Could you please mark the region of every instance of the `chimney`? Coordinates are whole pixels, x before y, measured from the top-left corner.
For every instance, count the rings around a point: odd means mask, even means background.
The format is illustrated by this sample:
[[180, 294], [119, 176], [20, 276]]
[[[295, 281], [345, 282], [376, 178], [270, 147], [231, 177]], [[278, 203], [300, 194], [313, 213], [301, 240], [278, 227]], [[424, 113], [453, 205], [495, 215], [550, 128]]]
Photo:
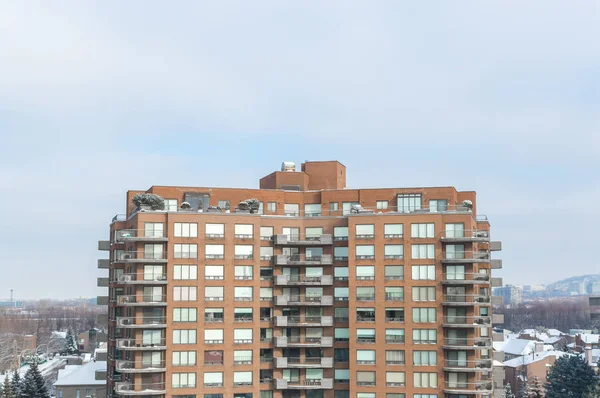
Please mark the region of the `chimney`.
[[584, 356], [585, 360], [590, 366], [593, 364], [592, 349], [588, 347], [586, 347], [584, 351]]
[[541, 342], [537, 342], [536, 340], [534, 350], [536, 353], [543, 352], [544, 348], [544, 344]]

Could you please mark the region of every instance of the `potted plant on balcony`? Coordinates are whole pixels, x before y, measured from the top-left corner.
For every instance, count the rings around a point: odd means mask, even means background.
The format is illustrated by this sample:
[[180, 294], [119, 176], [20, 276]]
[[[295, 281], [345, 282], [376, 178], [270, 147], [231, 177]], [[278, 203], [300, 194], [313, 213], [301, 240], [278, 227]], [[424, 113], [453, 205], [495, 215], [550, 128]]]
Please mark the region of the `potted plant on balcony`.
[[473, 207], [473, 204], [471, 200], [464, 200], [462, 203], [462, 207], [468, 210], [469, 211], [471, 211]]
[[164, 210], [165, 206], [164, 199], [156, 194], [148, 193], [144, 193], [142, 194], [136, 194], [132, 199], [132, 203], [137, 206], [141, 210]]
[[260, 207], [260, 202], [257, 200], [259, 199], [251, 198], [239, 202], [237, 207], [235, 211], [238, 212], [247, 212], [253, 214], [257, 213], [259, 211]]
[[191, 207], [190, 203], [184, 201], [184, 202], [181, 203], [180, 209], [183, 210], [191, 210]]

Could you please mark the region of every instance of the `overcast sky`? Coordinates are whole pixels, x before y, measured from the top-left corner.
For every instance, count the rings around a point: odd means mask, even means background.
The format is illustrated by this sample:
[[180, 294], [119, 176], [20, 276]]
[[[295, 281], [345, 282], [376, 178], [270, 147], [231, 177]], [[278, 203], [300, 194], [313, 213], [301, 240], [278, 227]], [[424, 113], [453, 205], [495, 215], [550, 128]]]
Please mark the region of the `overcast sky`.
[[0, 297], [7, 297], [13, 287], [17, 298], [96, 296], [102, 290], [95, 288], [97, 277], [107, 273], [97, 269], [97, 239], [108, 239], [108, 225], [113, 215], [124, 211], [126, 189], [145, 189], [154, 184], [257, 187], [258, 178], [278, 168], [282, 160], [339, 160], [347, 166], [349, 187], [454, 185], [460, 190], [477, 190], [479, 211], [490, 216], [495, 238], [503, 241], [504, 269], [498, 273], [509, 283], [547, 283], [574, 275], [600, 272], [599, 226], [600, 218], [600, 4], [594, 0], [411, 1], [318, 1], [160, 2], [150, 1], [54, 2], [6, 1], [0, 3], [0, 205], [3, 210], [0, 232]]

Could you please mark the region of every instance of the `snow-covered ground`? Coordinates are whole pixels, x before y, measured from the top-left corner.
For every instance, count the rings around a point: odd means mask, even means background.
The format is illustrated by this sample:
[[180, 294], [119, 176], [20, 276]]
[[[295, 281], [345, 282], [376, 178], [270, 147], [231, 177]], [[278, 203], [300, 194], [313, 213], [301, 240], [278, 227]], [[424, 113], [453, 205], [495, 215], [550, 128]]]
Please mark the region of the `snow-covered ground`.
[[[47, 383], [51, 382], [50, 384], [55, 382], [58, 374], [58, 370], [64, 368], [67, 363], [67, 357], [63, 357], [57, 356], [38, 366], [41, 373]], [[30, 366], [27, 365], [20, 368], [19, 372], [22, 379]], [[0, 384], [4, 382], [5, 377], [12, 377], [12, 372], [9, 372], [5, 375], [0, 375]]]

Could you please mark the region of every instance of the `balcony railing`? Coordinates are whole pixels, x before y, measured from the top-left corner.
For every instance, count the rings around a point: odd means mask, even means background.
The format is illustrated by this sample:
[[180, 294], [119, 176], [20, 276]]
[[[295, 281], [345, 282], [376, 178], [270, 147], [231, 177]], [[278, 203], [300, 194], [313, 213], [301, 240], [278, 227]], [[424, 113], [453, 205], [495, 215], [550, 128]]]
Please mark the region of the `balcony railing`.
[[333, 337], [328, 336], [324, 337], [306, 337], [302, 338], [298, 336], [287, 337], [285, 336], [275, 336], [275, 346], [279, 348], [292, 347], [333, 347]]
[[138, 317], [116, 317], [116, 323], [117, 327], [122, 328], [164, 328], [167, 326], [167, 322], [166, 317], [162, 316], [156, 317], [145, 317], [142, 316]]
[[442, 301], [444, 305], [463, 305], [470, 306], [479, 304], [483, 305], [491, 303], [491, 297], [489, 296], [468, 294], [447, 294], [443, 296]]
[[491, 325], [491, 316], [445, 316], [443, 320], [444, 326], [487, 326]]
[[115, 385], [115, 395], [132, 396], [162, 395], [166, 394], [166, 383], [144, 383], [136, 384], [128, 382], [116, 382]]
[[166, 306], [167, 302], [166, 295], [121, 295], [116, 297], [116, 299], [112, 298], [112, 302], [117, 305], [128, 306]]
[[168, 258], [167, 253], [165, 252], [155, 252], [133, 251], [120, 252], [113, 260], [113, 262], [118, 263], [135, 263], [133, 262], [141, 263], [139, 262], [148, 263], [166, 263]]
[[491, 338], [468, 338], [457, 337], [453, 338], [444, 338], [444, 348], [451, 349], [459, 349], [478, 348], [483, 349], [491, 347]]
[[279, 306], [329, 306], [333, 305], [333, 296], [314, 296], [292, 295], [281, 295], [279, 296], [275, 296], [275, 304]]
[[490, 263], [490, 255], [489, 251], [461, 251], [447, 252], [447, 251], [443, 253], [442, 262], [445, 263]]
[[118, 349], [126, 351], [149, 351], [166, 350], [166, 339], [116, 339], [116, 344]]
[[122, 373], [143, 373], [166, 372], [166, 361], [158, 361], [150, 362], [140, 361], [120, 360], [116, 360], [116, 369]]
[[491, 381], [469, 382], [462, 382], [457, 381], [453, 382], [444, 382], [444, 390], [449, 393], [453, 393], [480, 394], [488, 395], [492, 393], [493, 389], [493, 384]]
[[477, 370], [477, 369], [482, 370], [490, 370], [492, 367], [492, 360], [488, 359], [481, 359], [477, 360], [470, 361], [464, 360], [444, 360], [444, 367], [447, 368], [460, 369], [460, 371], [466, 371], [470, 369]]
[[329, 368], [333, 367], [333, 357], [276, 357], [275, 360], [275, 368], [306, 368], [310, 367], [317, 368]]
[[125, 229], [121, 230], [114, 231], [114, 236], [115, 242], [119, 243], [124, 242], [132, 242], [136, 241], [145, 242], [165, 242], [169, 239], [165, 235], [163, 231], [150, 231], [131, 229]]
[[287, 389], [333, 389], [333, 378], [328, 378], [326, 379], [316, 379], [296, 380], [278, 379], [274, 379], [274, 388], [278, 390]]
[[333, 260], [331, 255], [312, 256], [308, 256], [301, 254], [295, 254], [293, 255], [278, 255], [274, 257], [276, 265], [329, 265], [333, 264]]
[[443, 231], [440, 235], [440, 239], [445, 242], [488, 242], [490, 238], [489, 231], [485, 230], [457, 230], [455, 231]]
[[333, 318], [330, 316], [276, 316], [275, 319], [275, 326], [280, 327], [316, 327], [333, 326]]
[[303, 286], [326, 286], [333, 285], [333, 275], [318, 275], [314, 276], [306, 275], [276, 275], [275, 282], [276, 285], [285, 286], [292, 286], [296, 285]]
[[309, 246], [317, 246], [330, 245], [333, 243], [332, 234], [304, 235], [305, 236], [296, 235], [278, 234], [275, 235], [274, 244], [277, 245]]
[[444, 273], [442, 282], [446, 284], [485, 284], [490, 283], [490, 275], [486, 273]]
[[115, 282], [123, 284], [139, 284], [143, 285], [162, 284], [167, 284], [167, 275], [162, 273], [140, 274], [136, 274], [130, 273], [128, 274], [122, 274], [117, 277]]

